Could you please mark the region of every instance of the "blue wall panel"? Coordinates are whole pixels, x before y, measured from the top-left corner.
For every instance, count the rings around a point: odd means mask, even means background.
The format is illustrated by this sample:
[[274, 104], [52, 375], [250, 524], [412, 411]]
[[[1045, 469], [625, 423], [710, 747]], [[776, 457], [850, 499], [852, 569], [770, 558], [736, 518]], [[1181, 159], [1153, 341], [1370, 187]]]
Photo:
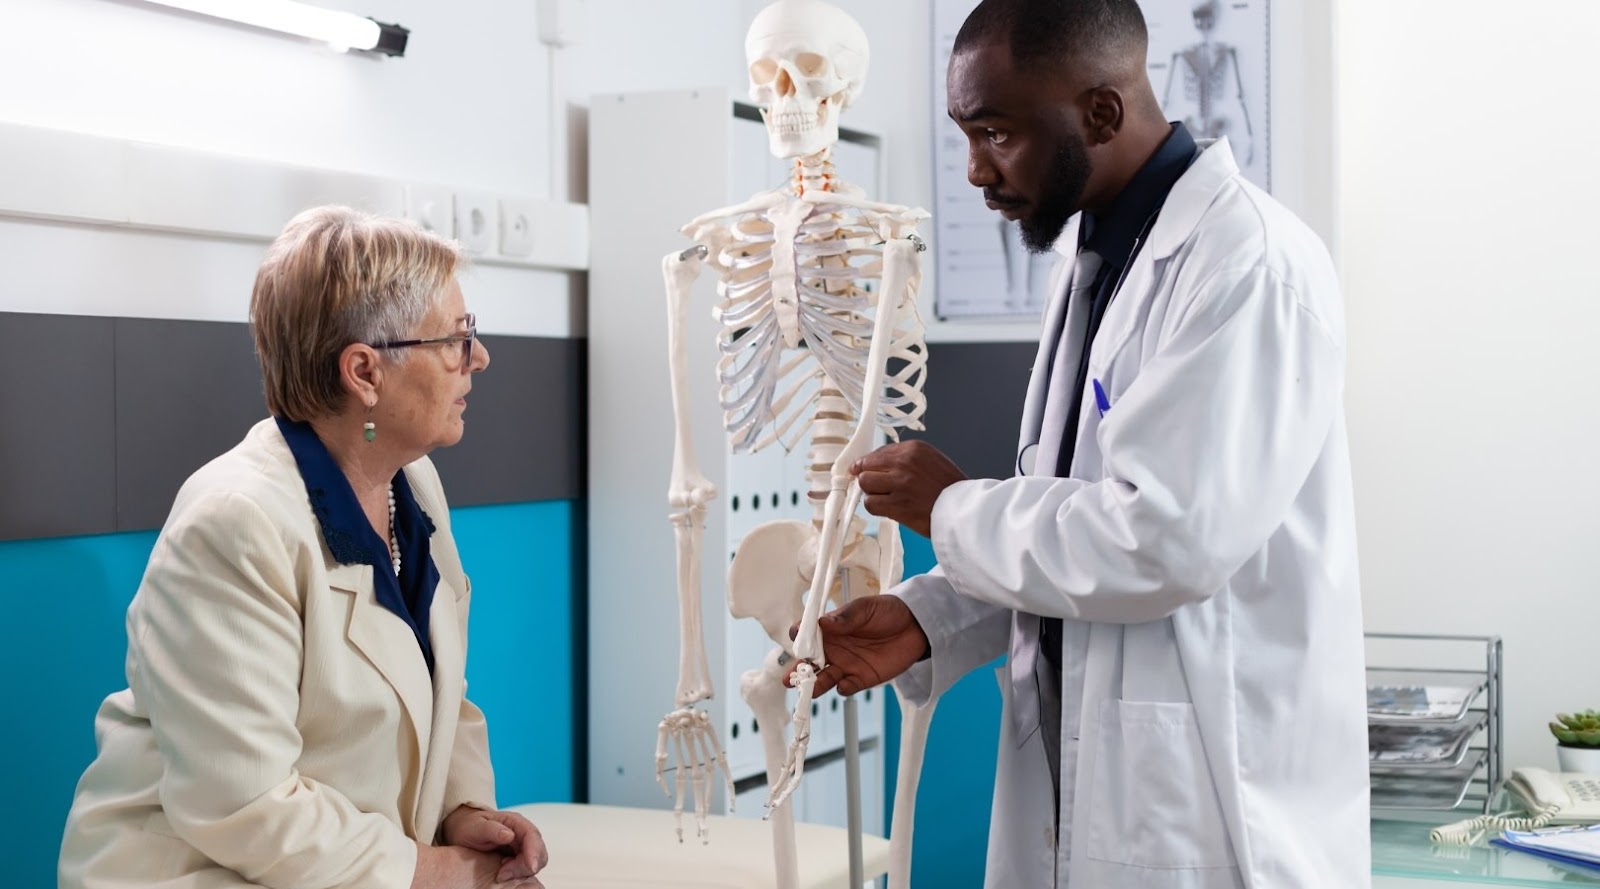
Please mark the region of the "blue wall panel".
[[[64, 822], [79, 775], [94, 755], [93, 716], [103, 697], [124, 687], [125, 612], [139, 582], [156, 535], [155, 531], [0, 543], [0, 604], [11, 632], [0, 654], [0, 670], [9, 680], [0, 752], [5, 778], [6, 804], [0, 810], [0, 885], [17, 889], [46, 889], [55, 885], [55, 866]], [[452, 523], [474, 589], [467, 672], [471, 696], [486, 712], [501, 804], [572, 800], [574, 782], [573, 616], [577, 603], [572, 574], [573, 502], [550, 501], [452, 510]]]
[[[995, 777], [1001, 701], [993, 670], [1003, 659], [961, 678], [938, 702], [930, 732], [918, 791], [912, 872], [914, 889], [972, 889], [982, 886], [991, 802]], [[898, 764], [900, 712], [895, 696], [890, 694], [887, 707], [886, 802], [894, 799]], [[930, 541], [902, 528], [907, 576], [927, 572], [936, 562]], [[892, 805], [885, 805], [885, 818], [891, 817]]]
[[573, 673], [573, 612], [582, 602], [575, 602], [572, 566], [573, 504], [567, 501], [476, 507], [453, 510], [454, 531], [473, 589], [467, 672], [468, 695], [486, 714], [500, 806], [534, 802], [562, 802], [574, 800], [574, 731], [576, 724]]

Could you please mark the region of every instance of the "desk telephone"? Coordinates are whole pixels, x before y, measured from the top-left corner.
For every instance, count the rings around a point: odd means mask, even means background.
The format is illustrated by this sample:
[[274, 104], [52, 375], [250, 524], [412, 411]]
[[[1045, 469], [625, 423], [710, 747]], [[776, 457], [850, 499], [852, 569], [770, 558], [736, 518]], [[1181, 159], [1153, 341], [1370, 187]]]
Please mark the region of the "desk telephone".
[[1549, 812], [1550, 817], [1547, 823], [1554, 825], [1600, 823], [1600, 776], [1575, 773], [1553, 773], [1535, 768], [1516, 769], [1504, 785], [1507, 792], [1515, 802], [1535, 816]]
[[1504, 830], [1525, 831], [1555, 825], [1587, 824], [1600, 822], [1600, 775], [1573, 773], [1553, 773], [1537, 768], [1516, 769], [1503, 786], [1509, 798], [1521, 811], [1485, 815], [1437, 828], [1429, 833], [1435, 843], [1472, 844], [1487, 830]]

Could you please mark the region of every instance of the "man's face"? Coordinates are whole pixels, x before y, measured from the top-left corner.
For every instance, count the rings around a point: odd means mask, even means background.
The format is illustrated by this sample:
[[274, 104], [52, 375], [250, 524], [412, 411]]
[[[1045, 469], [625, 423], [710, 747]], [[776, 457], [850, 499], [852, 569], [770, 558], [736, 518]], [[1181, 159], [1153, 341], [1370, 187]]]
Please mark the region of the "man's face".
[[969, 139], [969, 183], [982, 189], [988, 206], [1020, 224], [1025, 245], [1035, 253], [1049, 250], [1072, 215], [1079, 211], [1093, 168], [1079, 124], [1071, 89], [1058, 78], [1037, 72], [1017, 72], [1004, 42], [987, 41], [967, 47], [952, 57], [947, 80], [949, 114]]

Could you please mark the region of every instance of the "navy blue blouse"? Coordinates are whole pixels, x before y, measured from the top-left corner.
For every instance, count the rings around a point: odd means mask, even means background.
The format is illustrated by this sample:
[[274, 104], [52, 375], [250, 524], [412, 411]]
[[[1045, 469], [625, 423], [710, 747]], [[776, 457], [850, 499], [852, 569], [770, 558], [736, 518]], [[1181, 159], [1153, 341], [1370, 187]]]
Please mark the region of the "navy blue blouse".
[[431, 674], [435, 663], [429, 635], [429, 612], [440, 576], [431, 556], [430, 539], [436, 528], [415, 498], [403, 469], [392, 480], [395, 503], [395, 535], [403, 568], [398, 576], [393, 572], [388, 542], [372, 527], [346, 477], [309, 424], [275, 419], [294, 457], [306, 487], [312, 510], [320, 525], [326, 545], [338, 563], [372, 565], [376, 600], [410, 626]]

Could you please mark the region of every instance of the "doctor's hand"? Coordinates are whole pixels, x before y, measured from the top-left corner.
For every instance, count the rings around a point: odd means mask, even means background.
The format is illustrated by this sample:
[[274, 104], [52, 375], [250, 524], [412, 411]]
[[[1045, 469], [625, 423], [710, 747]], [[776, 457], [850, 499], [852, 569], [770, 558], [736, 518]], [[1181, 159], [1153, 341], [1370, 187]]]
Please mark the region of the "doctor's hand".
[[444, 843], [481, 852], [495, 852], [501, 856], [503, 862], [495, 878], [501, 882], [509, 882], [533, 876], [545, 867], [549, 856], [541, 834], [527, 818], [514, 812], [485, 810], [463, 805], [446, 817], [442, 832]]
[[849, 470], [857, 479], [864, 496], [864, 505], [869, 513], [895, 521], [926, 537], [931, 537], [931, 513], [937, 499], [948, 486], [968, 478], [951, 460], [933, 446], [921, 441], [905, 441], [884, 446], [855, 462]]
[[[928, 653], [929, 641], [907, 604], [896, 596], [874, 595], [861, 598], [820, 617], [819, 623], [827, 664], [817, 675], [813, 695], [820, 695], [836, 687], [841, 694], [848, 695], [884, 684], [898, 676]], [[795, 662], [785, 678], [785, 685], [792, 685]], [[797, 635], [797, 625], [790, 630], [791, 639]]]

